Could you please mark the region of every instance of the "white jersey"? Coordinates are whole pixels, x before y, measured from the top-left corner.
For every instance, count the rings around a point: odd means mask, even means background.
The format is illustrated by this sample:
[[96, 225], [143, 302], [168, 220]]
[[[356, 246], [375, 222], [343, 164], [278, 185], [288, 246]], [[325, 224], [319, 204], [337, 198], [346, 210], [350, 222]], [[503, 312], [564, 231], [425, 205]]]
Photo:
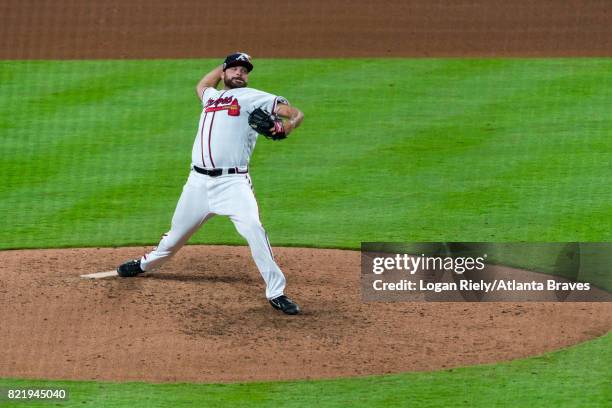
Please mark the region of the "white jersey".
[[273, 113], [278, 103], [288, 103], [285, 98], [250, 88], [238, 88], [227, 90], [219, 90], [209, 87], [204, 90], [202, 97], [203, 110], [200, 118], [199, 125], [192, 151], [192, 165], [206, 169], [219, 168], [232, 168], [237, 167], [242, 169], [247, 167], [257, 139], [257, 133], [248, 125], [248, 116], [254, 109], [261, 108]]

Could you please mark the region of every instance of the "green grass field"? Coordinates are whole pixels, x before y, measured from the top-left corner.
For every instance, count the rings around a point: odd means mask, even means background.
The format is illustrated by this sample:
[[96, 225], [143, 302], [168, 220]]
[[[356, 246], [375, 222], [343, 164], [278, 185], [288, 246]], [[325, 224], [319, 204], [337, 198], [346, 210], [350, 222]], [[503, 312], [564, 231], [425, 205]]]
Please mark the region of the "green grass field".
[[[251, 86], [285, 96], [307, 114], [303, 125], [289, 140], [274, 143], [260, 138], [252, 163], [252, 174], [264, 223], [273, 245], [359, 248], [361, 241], [609, 241], [612, 235], [612, 156], [611, 59], [347, 59], [343, 60], [261, 60], [251, 75]], [[190, 154], [200, 109], [193, 88], [202, 75], [218, 62], [210, 60], [176, 60], [168, 61], [0, 61], [0, 211], [4, 218], [0, 232], [0, 249], [154, 244], [166, 230], [189, 168]], [[73, 393], [66, 406], [123, 406], [137, 399], [133, 406], [242, 406], [247, 405], [328, 406], [609, 406], [611, 336], [607, 336], [571, 349], [523, 361], [438, 372], [327, 381], [208, 385], [180, 384], [168, 385], [0, 380], [0, 386], [15, 384], [67, 385]], [[244, 244], [228, 219], [214, 218], [190, 242]]]
[[[606, 241], [612, 230], [612, 200], [610, 86], [611, 59], [456, 59], [374, 60], [263, 60], [251, 74], [251, 86], [286, 96], [306, 113], [305, 123], [290, 139], [281, 143], [260, 139], [252, 161], [252, 173], [264, 223], [274, 245], [358, 248], [360, 241]], [[187, 173], [200, 110], [193, 88], [199, 77], [217, 61], [174, 61], [0, 62], [0, 108], [1, 154], [0, 211], [5, 217], [0, 235], [0, 248], [153, 244], [167, 228]], [[214, 219], [191, 240], [192, 243], [243, 243], [227, 219]]]

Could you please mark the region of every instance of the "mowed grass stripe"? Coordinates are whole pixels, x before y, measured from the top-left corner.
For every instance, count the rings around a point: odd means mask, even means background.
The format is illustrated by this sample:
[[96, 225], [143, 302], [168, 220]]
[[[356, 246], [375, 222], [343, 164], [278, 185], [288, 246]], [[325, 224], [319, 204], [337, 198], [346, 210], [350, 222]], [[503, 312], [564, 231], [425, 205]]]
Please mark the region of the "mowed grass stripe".
[[[307, 114], [305, 124], [289, 141], [274, 143], [260, 138], [253, 160], [252, 173], [265, 225], [274, 245], [306, 245], [357, 248], [361, 240], [605, 240], [609, 237], [611, 205], [609, 160], [611, 117], [606, 108], [610, 95], [610, 59], [366, 59], [362, 60], [261, 60], [250, 78], [252, 86], [286, 96]], [[0, 248], [143, 244], [153, 244], [167, 227], [187, 172], [200, 109], [192, 86], [217, 60], [166, 61], [94, 61], [0, 62], [2, 114], [0, 209], [6, 215]], [[212, 220], [191, 242], [244, 243], [228, 220]]]

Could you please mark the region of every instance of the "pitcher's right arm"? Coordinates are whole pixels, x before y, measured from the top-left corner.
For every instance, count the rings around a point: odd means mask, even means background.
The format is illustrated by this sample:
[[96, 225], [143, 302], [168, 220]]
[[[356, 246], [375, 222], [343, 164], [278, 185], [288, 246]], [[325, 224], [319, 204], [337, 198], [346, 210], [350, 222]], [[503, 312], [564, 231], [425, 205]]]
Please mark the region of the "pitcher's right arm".
[[221, 75], [223, 71], [223, 67], [224, 66], [220, 65], [205, 75], [199, 82], [196, 87], [196, 93], [199, 99], [201, 100], [205, 89], [211, 87], [216, 88], [221, 79]]

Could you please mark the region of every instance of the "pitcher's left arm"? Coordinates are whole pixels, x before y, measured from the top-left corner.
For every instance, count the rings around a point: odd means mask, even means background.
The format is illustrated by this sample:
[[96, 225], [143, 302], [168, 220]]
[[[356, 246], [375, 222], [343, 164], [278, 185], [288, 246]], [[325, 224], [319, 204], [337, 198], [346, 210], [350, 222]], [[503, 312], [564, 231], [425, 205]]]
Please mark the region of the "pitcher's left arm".
[[283, 126], [285, 134], [289, 134], [295, 129], [300, 126], [304, 118], [304, 113], [298, 109], [292, 106], [282, 103], [277, 104], [277, 105], [274, 113], [283, 119]]

